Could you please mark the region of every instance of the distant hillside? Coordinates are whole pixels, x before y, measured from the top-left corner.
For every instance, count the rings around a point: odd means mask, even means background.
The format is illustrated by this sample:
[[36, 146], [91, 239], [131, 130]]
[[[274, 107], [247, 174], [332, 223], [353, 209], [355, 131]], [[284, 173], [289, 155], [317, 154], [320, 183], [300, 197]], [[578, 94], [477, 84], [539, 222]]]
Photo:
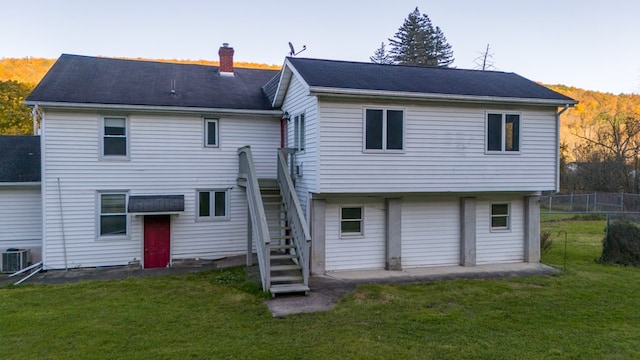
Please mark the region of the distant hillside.
[[[52, 66], [56, 60], [55, 59], [35, 58], [0, 58], [0, 81], [7, 81], [11, 80], [30, 85], [35, 85], [40, 81]], [[154, 59], [132, 58], [125, 58], [123, 59], [135, 60], [156, 61], [160, 62], [179, 63], [198, 64], [216, 66], [220, 65], [218, 61], [198, 60]], [[282, 66], [255, 63], [249, 62], [234, 62], [235, 66], [241, 68], [273, 69], [279, 70]]]
[[[23, 116], [29, 113], [28, 109], [20, 104], [24, 98], [42, 78], [54, 63], [56, 59], [32, 58], [1, 58], [0, 63], [0, 134], [19, 133], [31, 127], [31, 118]], [[594, 121], [602, 114], [611, 114], [622, 113], [640, 118], [640, 96], [628, 94], [615, 95], [608, 93], [586, 90], [564, 85], [546, 85], [548, 88], [578, 100], [579, 104], [562, 115], [561, 130], [561, 141], [567, 144], [570, 152], [580, 139], [573, 134], [582, 132], [582, 124]], [[137, 58], [129, 60], [142, 60], [166, 62], [198, 64], [216, 66], [220, 65], [217, 61], [163, 59], [159, 60]], [[235, 67], [271, 69], [280, 69], [280, 66], [246, 62], [236, 62]], [[19, 121], [15, 120], [16, 116], [21, 117]], [[12, 124], [8, 129], [7, 124]]]

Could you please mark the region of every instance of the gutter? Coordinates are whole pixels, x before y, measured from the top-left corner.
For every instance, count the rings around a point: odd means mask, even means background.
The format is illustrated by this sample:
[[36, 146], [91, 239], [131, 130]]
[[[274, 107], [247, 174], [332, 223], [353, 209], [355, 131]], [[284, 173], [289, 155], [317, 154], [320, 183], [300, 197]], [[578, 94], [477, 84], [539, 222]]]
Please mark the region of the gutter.
[[42, 182], [0, 182], [0, 187], [31, 187], [40, 186]]
[[426, 93], [404, 92], [381, 90], [374, 90], [352, 89], [321, 87], [313, 86], [309, 88], [310, 93], [317, 95], [332, 95], [350, 97], [365, 97], [392, 98], [396, 99], [400, 98], [410, 100], [425, 100], [472, 103], [485, 103], [489, 102], [507, 104], [534, 105], [559, 106], [572, 106], [578, 103], [574, 100], [563, 100], [565, 101], [550, 99], [524, 98], [513, 98], [490, 96], [461, 95]]
[[120, 111], [124, 110], [132, 112], [158, 112], [165, 113], [167, 112], [187, 114], [212, 114], [245, 115], [253, 115], [282, 116], [281, 110], [252, 110], [242, 109], [220, 108], [192, 107], [163, 106], [141, 105], [115, 104], [72, 103], [60, 102], [51, 102], [25, 101], [24, 104], [28, 106], [37, 106], [41, 108], [50, 108], [74, 110], [81, 109], [109, 110], [114, 111]]

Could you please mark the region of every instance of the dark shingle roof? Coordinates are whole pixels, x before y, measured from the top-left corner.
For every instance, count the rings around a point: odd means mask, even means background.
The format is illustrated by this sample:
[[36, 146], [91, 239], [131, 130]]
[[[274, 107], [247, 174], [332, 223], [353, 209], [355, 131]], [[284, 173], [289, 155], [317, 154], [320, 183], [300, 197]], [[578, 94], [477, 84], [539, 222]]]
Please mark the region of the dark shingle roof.
[[145, 195], [141, 196], [130, 196], [128, 203], [128, 213], [151, 213], [174, 212], [180, 212], [184, 211], [184, 195]]
[[0, 136], [0, 183], [39, 182], [41, 179], [40, 156], [40, 136]]
[[[271, 106], [261, 87], [276, 75], [278, 70], [234, 68], [235, 76], [219, 76], [218, 67], [211, 66], [102, 58], [63, 54], [26, 100], [28, 103], [45, 102], [155, 106], [190, 107], [259, 110], [270, 110]], [[175, 94], [171, 94], [172, 82], [175, 82]]]
[[575, 103], [573, 99], [558, 93], [514, 73], [446, 68], [423, 67], [351, 62], [302, 58], [287, 58], [310, 87], [320, 87], [344, 89], [374, 90], [385, 91], [430, 94], [439, 94], [461, 96], [496, 97], [511, 98], [557, 100], [560, 102]]

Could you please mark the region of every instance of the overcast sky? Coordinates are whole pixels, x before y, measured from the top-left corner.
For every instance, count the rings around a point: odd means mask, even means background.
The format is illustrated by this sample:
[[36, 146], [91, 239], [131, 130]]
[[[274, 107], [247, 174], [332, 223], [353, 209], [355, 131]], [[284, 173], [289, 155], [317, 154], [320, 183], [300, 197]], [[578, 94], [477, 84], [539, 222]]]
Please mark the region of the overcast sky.
[[233, 1], [207, 0], [108, 0], [100, 1], [78, 0], [0, 0], [0, 57], [37, 57], [56, 58], [63, 53], [85, 55], [161, 59], [199, 59], [218, 60], [217, 49], [225, 41], [235, 48], [235, 60], [281, 65], [289, 50], [287, 43], [291, 41], [299, 51], [306, 44], [307, 50], [297, 56], [366, 62], [383, 40], [387, 44], [407, 16], [416, 6], [441, 28], [453, 48], [456, 68], [476, 68], [475, 60], [489, 43], [496, 70], [517, 73], [530, 79], [548, 84], [562, 84], [612, 93], [640, 93], [640, 2], [632, 0], [542, 0], [528, 1], [506, 0], [464, 0], [432, 1], [402, 0], [314, 0], [239, 0]]

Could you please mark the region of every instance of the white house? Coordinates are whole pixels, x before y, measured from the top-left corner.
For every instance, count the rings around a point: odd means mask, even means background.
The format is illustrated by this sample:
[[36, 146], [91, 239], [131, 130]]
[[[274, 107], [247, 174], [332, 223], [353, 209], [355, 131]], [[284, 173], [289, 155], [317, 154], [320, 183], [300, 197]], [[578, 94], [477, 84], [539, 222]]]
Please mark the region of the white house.
[[42, 165], [41, 186], [42, 259], [45, 269], [124, 265], [138, 262], [144, 267], [168, 266], [183, 259], [211, 259], [257, 251], [264, 288], [273, 292], [305, 290], [308, 274], [351, 269], [397, 269], [415, 267], [539, 261], [539, 221], [538, 198], [541, 191], [558, 189], [558, 112], [576, 102], [512, 73], [385, 65], [297, 58], [287, 58], [281, 71], [233, 68], [233, 49], [225, 45], [219, 49], [221, 67], [125, 60], [62, 55], [25, 102], [40, 113]]

